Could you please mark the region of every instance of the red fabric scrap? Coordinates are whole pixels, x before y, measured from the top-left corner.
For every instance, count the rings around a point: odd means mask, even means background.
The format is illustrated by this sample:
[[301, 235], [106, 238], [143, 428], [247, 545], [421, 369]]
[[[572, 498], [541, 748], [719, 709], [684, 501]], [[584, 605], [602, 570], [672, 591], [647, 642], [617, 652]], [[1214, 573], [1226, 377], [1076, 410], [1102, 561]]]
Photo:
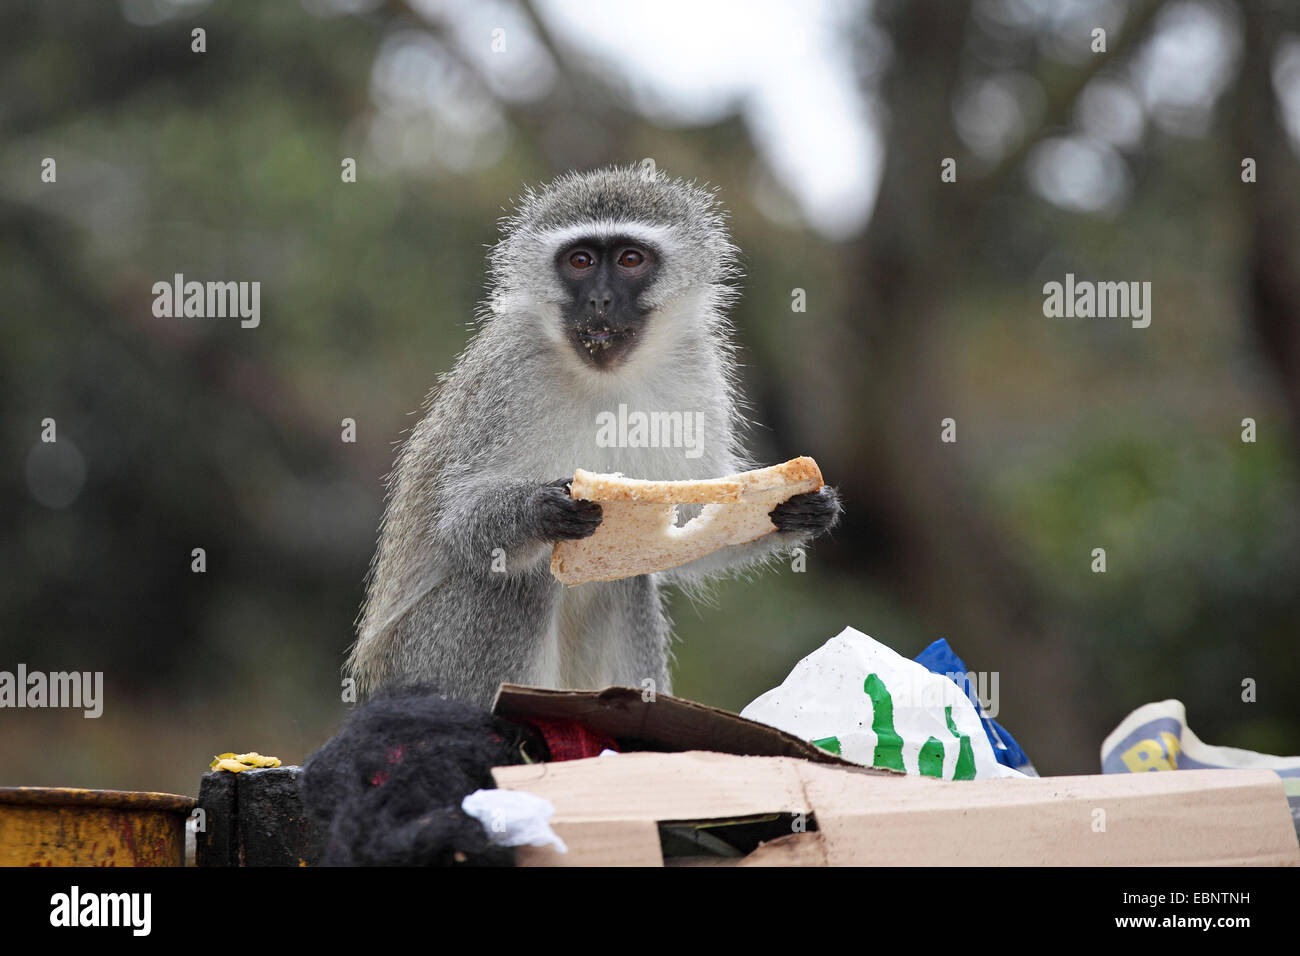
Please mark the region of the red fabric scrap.
[[576, 720], [571, 719], [557, 720], [534, 719], [529, 722], [543, 737], [550, 752], [552, 761], [570, 760], [598, 756], [606, 749], [618, 751], [618, 745], [612, 737], [593, 731]]

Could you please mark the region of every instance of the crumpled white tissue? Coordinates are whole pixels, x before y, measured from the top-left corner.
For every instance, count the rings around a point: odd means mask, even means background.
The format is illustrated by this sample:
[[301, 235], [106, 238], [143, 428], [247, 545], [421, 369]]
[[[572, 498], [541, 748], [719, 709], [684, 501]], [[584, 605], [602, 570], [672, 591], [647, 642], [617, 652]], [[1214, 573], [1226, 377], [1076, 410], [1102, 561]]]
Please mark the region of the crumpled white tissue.
[[488, 834], [491, 843], [501, 846], [538, 846], [553, 845], [560, 853], [567, 853], [567, 847], [561, 838], [551, 829], [550, 822], [555, 810], [554, 805], [548, 800], [523, 791], [500, 789], [480, 789], [466, 796], [461, 805], [464, 812], [478, 820]]

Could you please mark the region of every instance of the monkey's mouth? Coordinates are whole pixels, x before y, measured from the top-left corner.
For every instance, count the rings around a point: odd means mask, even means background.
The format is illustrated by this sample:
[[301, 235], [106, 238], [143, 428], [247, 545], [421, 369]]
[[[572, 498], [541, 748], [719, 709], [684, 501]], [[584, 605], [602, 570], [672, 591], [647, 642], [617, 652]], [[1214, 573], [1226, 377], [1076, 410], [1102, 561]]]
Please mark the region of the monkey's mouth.
[[602, 369], [610, 368], [624, 359], [636, 340], [637, 329], [631, 326], [615, 327], [605, 324], [591, 324], [576, 327], [572, 333], [575, 344], [579, 351], [592, 365]]

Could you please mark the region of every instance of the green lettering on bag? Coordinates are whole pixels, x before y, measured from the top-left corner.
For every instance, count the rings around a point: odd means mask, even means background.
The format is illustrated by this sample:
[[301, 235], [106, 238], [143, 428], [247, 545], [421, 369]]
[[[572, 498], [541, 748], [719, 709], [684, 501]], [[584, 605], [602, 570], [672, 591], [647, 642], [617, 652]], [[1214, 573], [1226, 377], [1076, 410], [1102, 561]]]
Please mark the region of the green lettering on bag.
[[905, 770], [902, 755], [902, 740], [895, 730], [893, 722], [893, 701], [884, 683], [875, 673], [870, 673], [864, 683], [864, 690], [871, 700], [873, 707], [872, 729], [877, 738], [872, 764], [874, 766], [901, 771]]
[[954, 780], [973, 780], [975, 776], [975, 764], [972, 745], [968, 735], [959, 734], [958, 730], [952, 718], [952, 707], [948, 705], [945, 709], [945, 716], [947, 724], [950, 730], [959, 740], [959, 754], [954, 773]]
[[945, 752], [942, 741], [930, 736], [921, 749], [918, 758], [918, 768], [921, 775], [941, 778], [943, 773], [943, 767]]

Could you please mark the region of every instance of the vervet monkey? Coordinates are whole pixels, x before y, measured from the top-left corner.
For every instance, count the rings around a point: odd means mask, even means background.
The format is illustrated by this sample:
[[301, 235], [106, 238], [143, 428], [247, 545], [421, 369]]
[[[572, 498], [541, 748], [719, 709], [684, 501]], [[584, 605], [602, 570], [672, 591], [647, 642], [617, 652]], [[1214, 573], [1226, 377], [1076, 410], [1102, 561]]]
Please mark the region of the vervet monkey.
[[[577, 467], [660, 481], [722, 477], [753, 466], [740, 444], [733, 348], [726, 310], [733, 300], [737, 258], [715, 195], [697, 186], [631, 165], [568, 175], [524, 195], [489, 255], [489, 292], [474, 339], [427, 397], [427, 412], [399, 451], [348, 671], [364, 695], [385, 684], [427, 682], [449, 696], [489, 705], [501, 681], [587, 690], [618, 684], [670, 692], [669, 627], [660, 590], [663, 583], [685, 583], [752, 564], [832, 527], [842, 511], [832, 487], [791, 498], [770, 513], [777, 532], [662, 573], [564, 588], [549, 573], [552, 544], [591, 535], [602, 520], [600, 504], [570, 498], [566, 485]], [[678, 413], [703, 427], [692, 447], [610, 447], [598, 439], [598, 415], [620, 409]]]

